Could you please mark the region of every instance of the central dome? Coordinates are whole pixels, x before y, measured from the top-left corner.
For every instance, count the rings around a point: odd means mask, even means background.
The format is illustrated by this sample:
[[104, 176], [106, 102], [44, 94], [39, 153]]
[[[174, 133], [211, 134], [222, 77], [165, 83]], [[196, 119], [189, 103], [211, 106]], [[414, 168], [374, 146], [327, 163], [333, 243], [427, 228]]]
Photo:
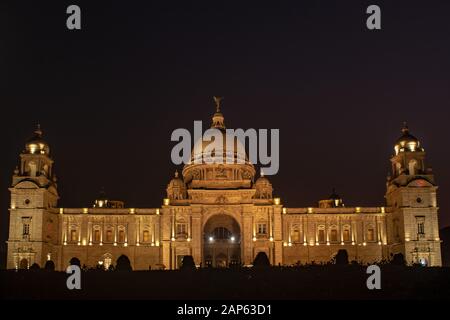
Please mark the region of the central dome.
[[190, 161], [183, 169], [184, 182], [191, 188], [209, 188], [214, 189], [243, 188], [250, 188], [254, 178], [255, 172], [253, 164], [249, 162], [243, 142], [234, 135], [226, 132], [223, 115], [218, 107], [212, 118], [212, 123], [211, 128], [218, 130], [210, 131], [206, 131], [201, 140], [195, 142]]

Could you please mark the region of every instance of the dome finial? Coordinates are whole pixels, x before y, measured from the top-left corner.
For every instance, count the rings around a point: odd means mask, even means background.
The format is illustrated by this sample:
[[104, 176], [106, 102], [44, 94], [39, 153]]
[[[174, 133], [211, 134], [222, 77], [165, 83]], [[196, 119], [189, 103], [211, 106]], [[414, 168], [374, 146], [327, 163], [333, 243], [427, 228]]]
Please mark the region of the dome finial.
[[409, 128], [406, 121], [403, 122], [402, 133], [404, 133], [404, 134], [409, 132]]
[[222, 114], [220, 110], [221, 106], [221, 102], [224, 98], [223, 97], [219, 97], [213, 96], [213, 98], [216, 104], [216, 111], [212, 119], [212, 128], [221, 129], [225, 129], [224, 120], [223, 114]]
[[33, 132], [40, 137], [42, 136], [43, 132], [42, 132], [40, 123], [37, 123], [37, 126], [35, 131]]
[[219, 97], [213, 96], [214, 102], [215, 100], [216, 108], [216, 113], [220, 113], [221, 101], [225, 98], [223, 97]]
[[264, 177], [264, 172], [262, 168], [260, 171], [260, 176], [263, 177]]
[[176, 170], [175, 172], [175, 176], [174, 174], [175, 178], [178, 178], [179, 172], [178, 174], [178, 170]]

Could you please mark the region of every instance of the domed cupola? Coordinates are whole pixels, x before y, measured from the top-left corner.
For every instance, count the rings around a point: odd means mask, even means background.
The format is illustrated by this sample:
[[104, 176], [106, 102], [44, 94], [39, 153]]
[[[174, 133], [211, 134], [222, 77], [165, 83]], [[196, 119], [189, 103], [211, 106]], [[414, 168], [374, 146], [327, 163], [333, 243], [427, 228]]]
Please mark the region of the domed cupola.
[[401, 152], [420, 152], [425, 150], [420, 146], [420, 141], [414, 136], [409, 132], [409, 129], [405, 121], [402, 130], [402, 134], [400, 138], [398, 138], [395, 144], [394, 150], [396, 155], [400, 153]]
[[256, 189], [254, 197], [256, 199], [272, 199], [273, 192], [273, 188], [271, 183], [270, 182], [264, 175], [263, 171], [261, 171], [261, 176], [257, 180], [254, 185], [255, 190]]
[[195, 142], [190, 161], [183, 168], [183, 172], [184, 181], [189, 189], [222, 189], [251, 188], [255, 173], [254, 165], [249, 161], [245, 150], [245, 146], [240, 140], [236, 134], [228, 133], [225, 128], [224, 117], [220, 109], [220, 105], [222, 98], [214, 97], [216, 105], [216, 109], [212, 119], [211, 129], [219, 129], [217, 130], [209, 130], [204, 133], [202, 139]]
[[48, 144], [42, 137], [43, 133], [41, 129], [39, 123], [32, 137], [26, 141], [25, 147], [26, 153], [33, 154], [47, 154], [47, 156], [50, 152], [50, 149]]
[[187, 198], [186, 186], [184, 182], [179, 176], [178, 170], [177, 172], [176, 170], [174, 178], [169, 182], [167, 189], [167, 197], [172, 200], [183, 200]]

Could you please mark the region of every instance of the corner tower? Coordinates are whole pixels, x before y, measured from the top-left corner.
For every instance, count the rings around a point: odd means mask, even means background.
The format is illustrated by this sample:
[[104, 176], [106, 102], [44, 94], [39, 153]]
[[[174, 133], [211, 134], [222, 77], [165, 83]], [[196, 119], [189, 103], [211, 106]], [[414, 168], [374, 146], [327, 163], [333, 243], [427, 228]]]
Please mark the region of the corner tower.
[[9, 190], [11, 194], [7, 268], [9, 269], [20, 268], [25, 269], [36, 263], [43, 267], [47, 260], [54, 260], [57, 252], [55, 246], [58, 242], [58, 218], [56, 209], [58, 198], [56, 178], [53, 172], [53, 161], [50, 156], [50, 148], [44, 138], [39, 124], [33, 135], [25, 144], [25, 149], [20, 155], [20, 164], [14, 171], [11, 188]]
[[420, 264], [426, 266], [438, 266], [442, 265], [441, 258], [438, 218], [438, 210], [436, 194], [437, 190], [432, 169], [426, 166], [426, 154], [418, 139], [411, 134], [408, 127], [405, 123], [402, 129], [402, 134], [395, 144], [394, 149], [395, 153], [391, 158], [391, 172], [387, 179], [387, 189], [386, 196], [387, 206], [391, 208], [388, 216], [389, 224], [388, 236], [391, 244], [391, 254], [402, 253], [407, 264]]

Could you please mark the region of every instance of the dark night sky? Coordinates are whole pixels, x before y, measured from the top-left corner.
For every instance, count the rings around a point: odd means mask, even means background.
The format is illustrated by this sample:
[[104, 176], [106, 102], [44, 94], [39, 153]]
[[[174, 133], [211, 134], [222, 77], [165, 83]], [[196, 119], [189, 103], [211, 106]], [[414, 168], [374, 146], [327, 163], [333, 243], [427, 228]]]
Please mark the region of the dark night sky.
[[[440, 217], [441, 227], [450, 225], [450, 154], [449, 150], [450, 48], [449, 1], [326, 1], [309, 0], [282, 3], [211, 1], [204, 3], [190, 1], [153, 4], [148, 2], [72, 1], [1, 1], [0, 8], [0, 95], [1, 118], [0, 133], [2, 147], [0, 193], [2, 247], [7, 233], [10, 179], [25, 141], [40, 121], [51, 147], [59, 182], [60, 206], [89, 207], [103, 185], [110, 197], [124, 200], [131, 207], [152, 207], [161, 205], [167, 184], [175, 169], [170, 160], [170, 133], [177, 128], [193, 129], [193, 120], [204, 120], [209, 125], [214, 108], [212, 95], [225, 96], [223, 110], [227, 126], [237, 128], [280, 128], [280, 172], [272, 180], [276, 192], [287, 206], [313, 206], [320, 199], [329, 195], [333, 186], [344, 198], [346, 205], [376, 206], [384, 205], [385, 182], [394, 143], [400, 134], [401, 123], [407, 120], [413, 134], [419, 138], [428, 154], [428, 164], [432, 166], [439, 186]], [[374, 2], [382, 8], [382, 31], [368, 31], [365, 26], [365, 8]], [[77, 3], [82, 9], [82, 31], [66, 30], [66, 6]]]

